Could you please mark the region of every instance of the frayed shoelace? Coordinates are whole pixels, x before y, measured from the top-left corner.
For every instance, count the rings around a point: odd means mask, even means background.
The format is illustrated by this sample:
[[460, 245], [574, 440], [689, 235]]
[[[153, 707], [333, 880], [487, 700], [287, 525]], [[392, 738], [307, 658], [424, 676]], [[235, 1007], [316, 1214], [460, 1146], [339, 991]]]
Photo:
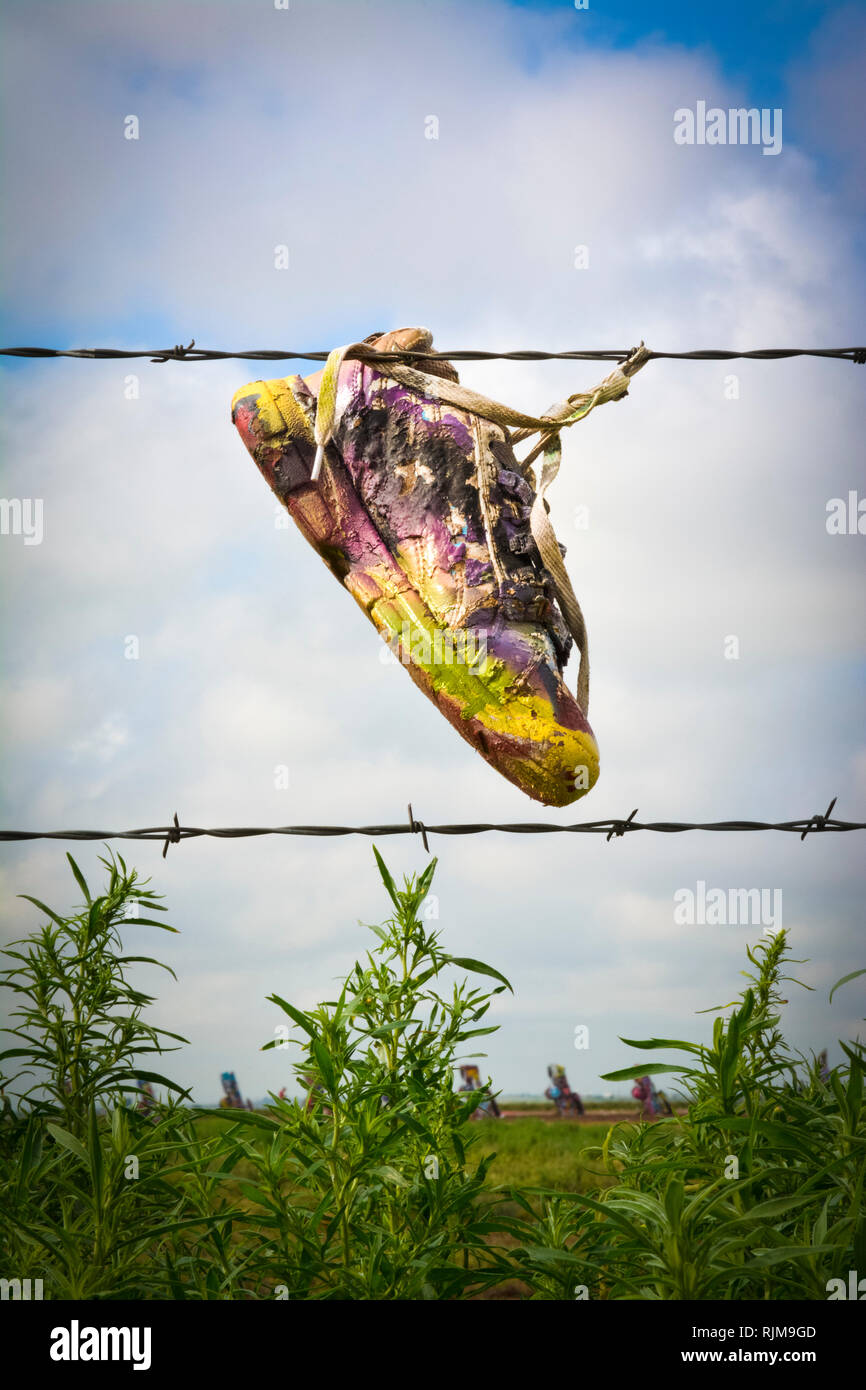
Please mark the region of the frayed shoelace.
[[[525, 474], [541, 454], [541, 472], [529, 518], [531, 532], [544, 567], [551, 579], [563, 617], [579, 654], [576, 697], [585, 715], [589, 709], [589, 658], [586, 625], [581, 608], [568, 575], [545, 502], [547, 492], [559, 472], [562, 454], [561, 431], [585, 418], [597, 405], [626, 396], [631, 377], [650, 359], [643, 342], [591, 392], [575, 394], [549, 408], [542, 416], [530, 416], [483, 396], [446, 378], [426, 373], [397, 360], [371, 363], [386, 375], [421, 396], [451, 405], [501, 426], [512, 445], [539, 433], [540, 439], [519, 464]], [[318, 390], [315, 426], [316, 453], [310, 481], [319, 479], [326, 450], [338, 425], [337, 389], [340, 370], [348, 355], [363, 354], [370, 344], [351, 343], [333, 350], [328, 356]], [[486, 509], [482, 509], [488, 545], [492, 556], [497, 552]], [[476, 465], [481, 469], [476, 442]]]

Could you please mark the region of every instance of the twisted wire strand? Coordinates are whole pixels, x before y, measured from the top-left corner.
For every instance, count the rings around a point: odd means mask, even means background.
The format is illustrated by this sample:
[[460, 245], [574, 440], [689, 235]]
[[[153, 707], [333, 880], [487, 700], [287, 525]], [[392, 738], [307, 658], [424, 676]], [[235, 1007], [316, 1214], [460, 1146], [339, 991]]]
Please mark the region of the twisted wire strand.
[[[291, 349], [228, 351], [196, 347], [194, 338], [187, 346], [177, 344], [172, 348], [132, 350], [109, 348], [60, 349], [28, 346], [0, 348], [0, 356], [36, 359], [65, 357], [89, 360], [121, 360], [147, 358], [156, 364], [171, 361], [196, 362], [226, 360], [259, 360], [266, 361], [299, 360], [326, 362], [329, 350], [302, 351]], [[349, 359], [376, 362], [442, 359], [451, 362], [487, 361], [491, 360], [528, 361], [577, 360], [621, 362], [627, 359], [634, 349], [585, 349], [554, 352], [530, 349], [522, 349], [499, 352], [471, 349], [447, 351], [421, 350], [376, 351], [359, 344], [346, 355]], [[866, 346], [838, 348], [771, 348], [742, 351], [723, 349], [704, 349], [680, 352], [648, 350], [648, 359], [725, 361], [738, 359], [775, 360], [799, 357], [828, 358], [866, 364]]]
[[267, 836], [326, 837], [330, 838], [347, 836], [386, 837], [409, 834], [421, 834], [427, 847], [427, 835], [462, 836], [495, 832], [509, 834], [586, 834], [605, 835], [608, 840], [634, 832], [677, 834], [695, 831], [718, 833], [750, 833], [771, 831], [800, 834], [801, 840], [811, 833], [843, 833], [866, 830], [866, 822], [845, 821], [832, 816], [835, 797], [825, 813], [795, 820], [776, 822], [741, 819], [714, 822], [636, 821], [637, 809], [626, 818], [612, 818], [568, 824], [541, 822], [480, 822], [430, 825], [416, 819], [410, 805], [408, 822], [353, 826], [337, 825], [315, 825], [206, 828], [180, 825], [176, 813], [173, 824], [122, 831], [85, 829], [48, 831], [0, 830], [0, 842], [15, 842], [39, 840], [100, 841], [114, 840], [163, 841], [165, 854], [169, 844], [204, 837], [226, 840]]

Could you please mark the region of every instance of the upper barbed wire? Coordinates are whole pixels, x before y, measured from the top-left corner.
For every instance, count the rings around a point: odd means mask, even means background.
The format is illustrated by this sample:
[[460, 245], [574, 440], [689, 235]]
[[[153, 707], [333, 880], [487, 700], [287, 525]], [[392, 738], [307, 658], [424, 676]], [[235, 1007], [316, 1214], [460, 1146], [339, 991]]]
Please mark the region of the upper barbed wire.
[[[186, 346], [177, 343], [173, 348], [138, 350], [107, 348], [62, 349], [39, 347], [0, 347], [1, 356], [36, 359], [47, 358], [74, 358], [86, 360], [123, 360], [149, 358], [153, 364], [171, 361], [193, 362], [227, 360], [259, 360], [266, 361], [299, 360], [325, 362], [329, 355], [328, 350], [304, 351], [289, 349], [230, 351], [196, 348], [194, 339]], [[625, 362], [636, 349], [581, 349], [558, 351], [522, 349], [501, 352], [470, 349], [443, 351], [431, 349], [414, 350], [375, 351], [360, 344], [346, 355], [349, 359], [376, 362], [416, 360], [477, 361], [570, 361], [575, 360]], [[859, 365], [866, 365], [866, 346], [838, 348], [769, 348], [740, 351], [724, 349], [706, 349], [678, 352], [648, 350], [648, 360], [777, 360], [799, 357], [825, 358], [851, 361]]]

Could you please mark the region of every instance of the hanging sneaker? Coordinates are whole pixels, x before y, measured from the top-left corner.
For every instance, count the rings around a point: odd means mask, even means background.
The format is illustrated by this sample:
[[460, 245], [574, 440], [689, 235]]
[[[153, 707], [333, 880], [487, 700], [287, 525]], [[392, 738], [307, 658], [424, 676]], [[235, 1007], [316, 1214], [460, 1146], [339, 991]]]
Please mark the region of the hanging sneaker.
[[[235, 393], [232, 418], [260, 471], [312, 546], [355, 599], [418, 685], [457, 730], [496, 770], [534, 799], [557, 807], [572, 803], [592, 787], [598, 776], [598, 748], [587, 718], [589, 669], [585, 624], [547, 514], [545, 494], [559, 467], [561, 429], [584, 417], [597, 404], [624, 396], [631, 376], [648, 357], [641, 346], [591, 393], [577, 394], [538, 417], [527, 416], [464, 388], [450, 362], [431, 356], [432, 336], [424, 329], [403, 329], [331, 352], [325, 368], [315, 375], [253, 382]], [[580, 656], [576, 698], [568, 689], [562, 675], [574, 643]], [[375, 363], [350, 356], [360, 348], [411, 355]], [[512, 446], [536, 432], [541, 442], [519, 463]], [[544, 461], [537, 491], [531, 465], [540, 453]]]

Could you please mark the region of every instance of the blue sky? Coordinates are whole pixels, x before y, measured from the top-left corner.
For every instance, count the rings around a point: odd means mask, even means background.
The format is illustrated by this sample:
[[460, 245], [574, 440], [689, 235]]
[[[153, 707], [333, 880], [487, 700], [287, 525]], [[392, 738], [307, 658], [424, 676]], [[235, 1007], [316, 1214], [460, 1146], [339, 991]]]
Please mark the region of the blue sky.
[[[151, 347], [194, 338], [207, 347], [330, 347], [380, 328], [425, 323], [444, 347], [714, 346], [839, 345], [863, 341], [862, 5], [621, 6], [361, 3], [109, 5], [6, 5], [4, 104], [6, 342]], [[395, 821], [409, 800], [425, 821], [593, 818], [639, 810], [648, 819], [786, 818], [821, 810], [838, 794], [840, 815], [859, 820], [865, 807], [863, 537], [827, 535], [827, 500], [865, 487], [862, 458], [863, 370], [844, 363], [650, 364], [628, 396], [571, 432], [552, 507], [593, 640], [593, 721], [602, 749], [602, 778], [590, 798], [566, 813], [536, 808], [477, 759], [398, 670], [383, 667], [374, 633], [295, 530], [278, 529], [272, 499], [228, 421], [231, 394], [255, 374], [244, 363], [166, 365], [60, 362], [3, 364], [2, 496], [44, 498], [43, 545], [0, 536], [5, 612], [2, 706], [6, 737], [4, 821], [33, 827], [161, 824], [176, 810], [193, 825]], [[679, 928], [672, 919], [675, 891], [696, 884], [781, 888], [797, 955], [809, 956], [813, 994], [791, 999], [791, 1034], [807, 1050], [857, 1029], [863, 1010], [856, 983], [827, 1007], [832, 981], [862, 965], [862, 851], [854, 838], [634, 837], [630, 840], [441, 841], [436, 908], [449, 950], [489, 959], [515, 981], [516, 997], [498, 1001], [489, 1068], [506, 1091], [542, 1089], [547, 1062], [561, 1060], [584, 1092], [628, 1058], [619, 1036], [703, 1036], [710, 1024], [694, 1012], [734, 993], [750, 928]], [[158, 1020], [192, 1038], [174, 1069], [206, 1101], [227, 1067], [254, 1096], [291, 1082], [277, 1055], [258, 1051], [274, 1024], [267, 993], [314, 1004], [367, 944], [357, 925], [385, 913], [368, 843], [259, 841], [135, 849], [181, 932], [169, 948], [181, 985], [161, 989]], [[697, 103], [783, 107], [784, 149], [676, 147], [672, 113]], [[6, 937], [28, 926], [22, 891], [62, 906], [72, 898], [62, 847], [49, 843], [1, 850]], [[591, 366], [498, 363], [463, 368], [466, 384], [531, 411], [596, 380]], [[425, 862], [418, 843], [389, 841], [386, 857], [398, 873]], [[590, 1024], [590, 1052], [572, 1051], [576, 1025]], [[127, 114], [140, 117], [140, 140], [122, 138]], [[140, 637], [140, 660], [123, 658], [126, 635]], [[275, 270], [275, 245], [290, 247], [289, 271]], [[727, 635], [740, 637], [740, 660], [723, 659]], [[429, 113], [441, 121], [438, 142], [423, 138]], [[275, 766], [291, 768], [289, 790], [274, 787]], [[575, 245], [589, 246], [589, 269], [574, 268]], [[589, 530], [575, 528], [576, 507], [589, 506]], [[78, 855], [92, 875], [100, 846]]]
[[[597, 52], [601, 57], [615, 53], [683, 50], [704, 55], [723, 80], [736, 86], [739, 101], [761, 107], [783, 105], [786, 133], [810, 151], [819, 185], [832, 178], [842, 153], [826, 136], [814, 142], [811, 117], [796, 93], [796, 79], [813, 60], [815, 50], [830, 51], [838, 64], [844, 60], [845, 33], [863, 34], [864, 5], [835, 6], [828, 0], [784, 0], [758, 5], [741, 0], [718, 6], [698, 6], [683, 2], [649, 6], [632, 2], [609, 7], [590, 1], [588, 10], [577, 10], [565, 0], [502, 0], [491, 8], [493, 13], [511, 12], [508, 36], [511, 55], [520, 71], [542, 75], [547, 62], [566, 53]], [[72, 345], [80, 342], [129, 343], [137, 333], [142, 341], [173, 342], [179, 326], [170, 306], [154, 300], [148, 286], [147, 307], [139, 303], [125, 313], [95, 297], [77, 303], [74, 315], [62, 315], [50, 298], [9, 294], [1, 314], [6, 341], [17, 343], [37, 330], [48, 341]], [[104, 64], [111, 64], [130, 99], [154, 106], [165, 96], [181, 110], [202, 110], [208, 106], [209, 64], [196, 58], [194, 45], [144, 58], [135, 43], [135, 23], [125, 25], [127, 41], [114, 42], [96, 30], [83, 57], [88, 79], [98, 79]], [[27, 5], [42, 44], [61, 41], [55, 6]], [[285, 94], [264, 90], [254, 94], [263, 109], [280, 110]], [[336, 0], [335, 11], [363, 10], [365, 0]], [[77, 6], [78, 12], [99, 15], [112, 7], [106, 3]], [[856, 41], [844, 67], [856, 66], [859, 51]], [[199, 0], [185, 0], [185, 13], [195, 15]], [[422, 6], [408, 0], [415, 10], [435, 14], [437, 5]], [[856, 127], [858, 109], [848, 107], [848, 122]], [[150, 0], [142, 7], [158, 15], [161, 6]], [[313, 10], [312, 0], [306, 5], [294, 0], [295, 10]], [[15, 361], [6, 363], [5, 370], [21, 369]], [[219, 8], [230, 14], [232, 6], [224, 1]], [[9, 5], [10, 16], [24, 7]], [[218, 309], [213, 331], [220, 329]]]
[[[734, 0], [719, 6], [696, 5], [687, 0], [650, 5], [630, 0], [612, 7], [589, 0], [587, 10], [576, 10], [575, 23], [584, 27], [574, 30], [575, 39], [581, 38], [605, 48], [624, 48], [649, 41], [710, 49], [730, 76], [745, 75], [751, 83], [779, 84], [783, 79], [785, 64], [802, 51], [812, 33], [834, 7], [825, 0], [779, 0], [758, 5], [747, 0]], [[513, 8], [551, 17], [561, 15], [566, 8], [560, 0], [510, 0]]]

